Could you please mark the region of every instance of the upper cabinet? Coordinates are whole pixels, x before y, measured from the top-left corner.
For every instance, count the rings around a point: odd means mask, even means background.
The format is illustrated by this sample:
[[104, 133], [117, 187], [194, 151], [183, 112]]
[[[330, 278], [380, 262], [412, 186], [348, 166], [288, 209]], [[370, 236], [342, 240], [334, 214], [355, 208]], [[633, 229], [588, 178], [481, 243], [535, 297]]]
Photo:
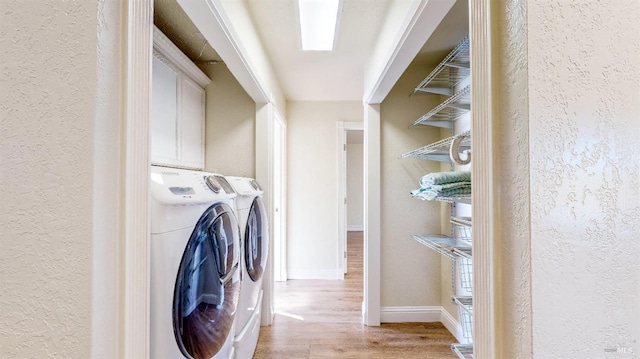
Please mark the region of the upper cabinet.
[[194, 169], [204, 169], [205, 88], [211, 80], [158, 29], [154, 27], [154, 45], [152, 71], [152, 106], [150, 130], [151, 134], [151, 164]]

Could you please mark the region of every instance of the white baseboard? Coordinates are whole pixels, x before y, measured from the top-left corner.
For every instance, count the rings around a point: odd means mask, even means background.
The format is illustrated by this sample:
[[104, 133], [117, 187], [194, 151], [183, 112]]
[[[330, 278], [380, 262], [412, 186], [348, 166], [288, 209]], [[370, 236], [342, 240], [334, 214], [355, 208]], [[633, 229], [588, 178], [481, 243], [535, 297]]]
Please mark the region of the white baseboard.
[[441, 313], [441, 318], [440, 322], [452, 333], [459, 343], [467, 343], [468, 341], [463, 335], [463, 331], [460, 322], [453, 317], [446, 309], [442, 308]]
[[347, 231], [364, 231], [364, 226], [362, 225], [348, 225], [347, 227]]
[[411, 307], [408, 306], [404, 307], [381, 307], [380, 318], [381, 323], [436, 322], [442, 323], [460, 343], [467, 343], [468, 341], [463, 335], [462, 327], [458, 320], [457, 320], [441, 306], [431, 306]]
[[340, 273], [342, 270], [326, 270], [318, 269], [320, 270], [306, 269], [301, 269], [289, 268], [287, 271], [288, 279], [316, 279], [335, 280], [344, 279], [344, 273]]
[[441, 322], [441, 313], [442, 307], [438, 306], [429, 306], [411, 307], [407, 306], [405, 307], [382, 307], [380, 314], [380, 321], [384, 323], [421, 322]]

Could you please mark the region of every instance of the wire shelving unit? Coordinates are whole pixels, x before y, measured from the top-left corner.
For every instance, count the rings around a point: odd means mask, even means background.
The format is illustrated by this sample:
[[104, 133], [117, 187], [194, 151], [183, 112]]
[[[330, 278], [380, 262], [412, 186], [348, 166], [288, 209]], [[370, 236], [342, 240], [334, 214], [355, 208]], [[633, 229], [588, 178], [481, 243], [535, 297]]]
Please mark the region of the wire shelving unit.
[[436, 67], [415, 89], [413, 93], [424, 92], [449, 96], [453, 94], [453, 88], [463, 80], [469, 76], [470, 72], [470, 65], [469, 38], [465, 37]]

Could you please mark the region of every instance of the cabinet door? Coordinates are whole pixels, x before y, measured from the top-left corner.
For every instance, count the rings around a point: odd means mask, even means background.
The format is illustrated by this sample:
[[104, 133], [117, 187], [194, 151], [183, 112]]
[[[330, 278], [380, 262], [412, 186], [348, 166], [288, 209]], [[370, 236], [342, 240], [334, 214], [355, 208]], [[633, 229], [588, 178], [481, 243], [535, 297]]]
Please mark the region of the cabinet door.
[[186, 167], [200, 169], [204, 168], [204, 122], [205, 117], [204, 110], [204, 105], [205, 93], [204, 89], [183, 75], [180, 85], [180, 112], [179, 121], [180, 131], [179, 135], [181, 164]]
[[155, 164], [174, 165], [178, 164], [177, 129], [177, 85], [179, 75], [175, 70], [155, 56], [153, 56], [152, 69], [152, 101], [151, 122], [150, 126], [151, 134], [151, 162]]

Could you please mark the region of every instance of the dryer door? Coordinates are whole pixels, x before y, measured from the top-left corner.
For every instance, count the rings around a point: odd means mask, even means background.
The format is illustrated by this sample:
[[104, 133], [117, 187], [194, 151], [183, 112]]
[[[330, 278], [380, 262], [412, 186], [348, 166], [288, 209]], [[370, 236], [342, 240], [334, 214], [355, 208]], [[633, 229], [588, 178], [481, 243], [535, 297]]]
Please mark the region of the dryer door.
[[239, 256], [239, 226], [232, 209], [227, 204], [219, 203], [211, 206], [203, 213], [189, 239], [178, 270], [173, 299], [173, 325], [175, 338], [182, 353], [188, 358], [211, 358], [222, 348], [231, 330], [237, 306], [240, 286], [238, 266]]
[[257, 281], [261, 279], [266, 266], [268, 255], [269, 238], [266, 211], [264, 204], [261, 197], [256, 197], [253, 202], [249, 211], [245, 233], [244, 243], [245, 253], [245, 261], [249, 276], [253, 281]]

